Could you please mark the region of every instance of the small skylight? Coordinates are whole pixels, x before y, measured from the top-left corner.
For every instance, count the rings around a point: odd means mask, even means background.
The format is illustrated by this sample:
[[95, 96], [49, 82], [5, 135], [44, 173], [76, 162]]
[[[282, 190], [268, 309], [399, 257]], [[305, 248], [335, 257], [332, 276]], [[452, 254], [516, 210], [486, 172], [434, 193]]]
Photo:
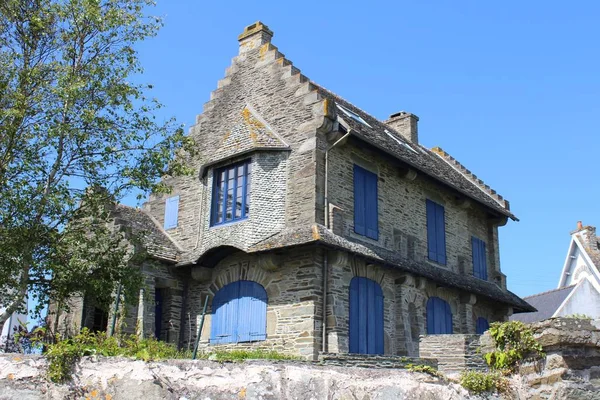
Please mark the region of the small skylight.
[[357, 114], [353, 112], [338, 104], [336, 104], [337, 108], [341, 110], [343, 112], [349, 117], [371, 128], [371, 125], [370, 125], [361, 117]]
[[412, 148], [412, 147], [395, 136], [390, 132], [386, 129], [384, 129], [384, 131], [388, 136], [394, 140], [399, 144], [407, 148], [415, 153], [417, 153], [417, 151]]

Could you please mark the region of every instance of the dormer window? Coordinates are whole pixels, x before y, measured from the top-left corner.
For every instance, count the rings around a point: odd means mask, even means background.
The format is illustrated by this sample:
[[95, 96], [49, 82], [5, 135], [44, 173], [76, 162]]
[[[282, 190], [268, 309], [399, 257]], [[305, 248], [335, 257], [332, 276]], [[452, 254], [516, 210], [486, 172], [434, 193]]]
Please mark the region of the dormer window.
[[249, 213], [250, 199], [250, 188], [251, 166], [250, 159], [245, 161], [224, 167], [216, 169], [214, 175], [213, 199], [211, 209], [211, 226], [213, 226], [236, 221], [246, 219]]
[[361, 116], [352, 111], [351, 111], [344, 107], [338, 104], [336, 104], [337, 108], [340, 110], [349, 117], [369, 127], [371, 127]]

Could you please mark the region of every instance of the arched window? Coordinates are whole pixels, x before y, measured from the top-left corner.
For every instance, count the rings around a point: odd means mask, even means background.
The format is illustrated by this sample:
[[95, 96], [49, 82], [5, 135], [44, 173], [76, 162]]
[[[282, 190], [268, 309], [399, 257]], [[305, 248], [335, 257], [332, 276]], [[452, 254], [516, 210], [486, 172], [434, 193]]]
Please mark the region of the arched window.
[[349, 353], [372, 354], [383, 354], [384, 350], [383, 317], [383, 295], [381, 287], [377, 282], [363, 277], [356, 277], [351, 280], [350, 287], [349, 302], [350, 307], [349, 330]]
[[450, 306], [447, 302], [437, 297], [430, 297], [427, 303], [427, 334], [449, 334], [453, 333], [452, 320], [452, 314]]
[[476, 321], [476, 333], [478, 334], [482, 334], [489, 329], [489, 325], [488, 320], [482, 317], [478, 317]]
[[241, 280], [226, 285], [217, 292], [212, 303], [211, 344], [233, 343], [266, 340], [266, 319], [267, 297], [265, 289], [259, 284], [252, 281]]

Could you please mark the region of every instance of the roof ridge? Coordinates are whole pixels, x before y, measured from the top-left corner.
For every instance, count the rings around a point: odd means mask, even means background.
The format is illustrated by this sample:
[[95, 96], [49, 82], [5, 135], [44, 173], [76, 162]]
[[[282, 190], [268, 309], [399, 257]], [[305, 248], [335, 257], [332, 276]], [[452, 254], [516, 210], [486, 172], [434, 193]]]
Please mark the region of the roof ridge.
[[436, 146], [431, 149], [432, 152], [436, 154], [475, 184], [490, 197], [500, 204], [503, 207], [507, 210], [510, 210], [510, 203], [503, 196], [499, 194], [482, 180], [479, 178], [456, 159], [440, 147]]
[[540, 296], [543, 295], [560, 291], [572, 288], [577, 285], [575, 284], [574, 284], [560, 288], [558, 288], [542, 292], [532, 295], [523, 297], [523, 299], [527, 299]]

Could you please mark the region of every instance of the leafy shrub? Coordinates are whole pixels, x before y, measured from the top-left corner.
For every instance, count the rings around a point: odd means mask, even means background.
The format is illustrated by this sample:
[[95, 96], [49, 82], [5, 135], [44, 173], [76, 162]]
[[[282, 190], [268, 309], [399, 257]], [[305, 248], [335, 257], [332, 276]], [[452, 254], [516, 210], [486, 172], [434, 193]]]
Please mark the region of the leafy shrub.
[[581, 319], [586, 320], [590, 320], [593, 318], [585, 314], [573, 313], [575, 314], [568, 315], [563, 318]]
[[203, 358], [209, 358], [218, 361], [240, 361], [250, 359], [260, 359], [283, 360], [297, 360], [299, 357], [283, 354], [272, 350], [254, 349], [256, 350], [218, 350], [214, 352], [203, 354]]
[[54, 382], [63, 382], [69, 379], [74, 364], [83, 356], [95, 355], [108, 356], [120, 356], [131, 357], [145, 361], [178, 358], [190, 358], [190, 353], [178, 351], [173, 345], [159, 341], [153, 338], [141, 339], [134, 335], [122, 335], [118, 337], [108, 337], [104, 332], [94, 333], [84, 328], [81, 333], [70, 339], [59, 340], [55, 343], [47, 346], [46, 356], [49, 362], [48, 376]]
[[461, 372], [460, 383], [463, 387], [472, 392], [477, 394], [485, 392], [491, 392], [496, 391], [501, 393], [505, 393], [509, 391], [509, 384], [508, 379], [499, 372], [483, 372], [471, 370]]
[[501, 322], [492, 323], [489, 330], [490, 334], [494, 341], [496, 350], [485, 354], [484, 357], [488, 365], [494, 369], [498, 370], [513, 369], [518, 363], [522, 359], [529, 356], [535, 356], [544, 357], [541, 344], [535, 340], [533, 333], [525, 324], [519, 321]]
[[429, 366], [430, 365], [416, 364], [408, 364], [404, 367], [409, 371], [414, 372], [426, 373], [430, 375], [435, 377], [444, 378], [443, 374], [442, 374], [433, 367]]

